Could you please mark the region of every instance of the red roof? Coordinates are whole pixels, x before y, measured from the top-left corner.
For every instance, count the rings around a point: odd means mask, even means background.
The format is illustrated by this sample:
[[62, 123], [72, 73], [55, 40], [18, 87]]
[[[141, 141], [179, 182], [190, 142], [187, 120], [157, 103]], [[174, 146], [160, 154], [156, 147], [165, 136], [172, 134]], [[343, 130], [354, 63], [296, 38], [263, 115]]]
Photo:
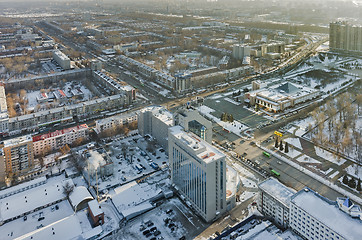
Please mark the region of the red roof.
[[64, 97], [66, 97], [66, 94], [62, 91], [64, 90], [58, 90], [60, 94]]
[[48, 138], [55, 137], [59, 135], [61, 135], [72, 131], [76, 131], [81, 129], [88, 128], [87, 124], [82, 124], [77, 126], [65, 129], [59, 130], [45, 134], [34, 136], [33, 137], [33, 142], [38, 142], [36, 141], [44, 140]]

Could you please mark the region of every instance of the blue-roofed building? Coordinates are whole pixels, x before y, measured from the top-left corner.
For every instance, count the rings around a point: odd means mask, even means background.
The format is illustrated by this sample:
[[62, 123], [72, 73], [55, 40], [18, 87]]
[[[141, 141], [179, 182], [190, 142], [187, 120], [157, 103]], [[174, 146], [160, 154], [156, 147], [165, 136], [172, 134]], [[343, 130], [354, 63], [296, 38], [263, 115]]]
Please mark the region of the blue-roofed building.
[[356, 205], [347, 197], [348, 198], [337, 198], [337, 202], [339, 209], [345, 212], [351, 216], [352, 217], [357, 217], [355, 218], [362, 217], [362, 212], [360, 206]]

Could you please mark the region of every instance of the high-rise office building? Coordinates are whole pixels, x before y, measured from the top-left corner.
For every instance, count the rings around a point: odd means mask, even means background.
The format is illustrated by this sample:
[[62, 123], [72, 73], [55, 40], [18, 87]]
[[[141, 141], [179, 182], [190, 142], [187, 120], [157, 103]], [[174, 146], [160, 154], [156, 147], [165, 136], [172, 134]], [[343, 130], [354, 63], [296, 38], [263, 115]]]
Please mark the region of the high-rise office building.
[[181, 126], [169, 127], [169, 158], [171, 173], [171, 180], [174, 187], [185, 201], [190, 206], [206, 221], [211, 221], [219, 217], [226, 209], [226, 170], [225, 155], [217, 150], [213, 146], [191, 132], [185, 132]]
[[362, 26], [349, 24], [346, 22], [335, 22], [330, 24], [329, 35], [329, 42], [330, 50], [337, 51], [347, 51], [351, 52], [362, 53]]

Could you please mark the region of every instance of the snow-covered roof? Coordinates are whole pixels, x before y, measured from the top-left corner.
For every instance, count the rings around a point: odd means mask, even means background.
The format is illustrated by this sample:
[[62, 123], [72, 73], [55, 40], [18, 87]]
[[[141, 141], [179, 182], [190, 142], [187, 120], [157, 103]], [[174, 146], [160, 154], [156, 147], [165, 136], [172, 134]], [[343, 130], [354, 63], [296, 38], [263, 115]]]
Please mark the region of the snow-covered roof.
[[75, 187], [71, 194], [69, 196], [70, 203], [72, 204], [74, 210], [82, 201], [87, 200], [93, 200], [93, 198], [89, 192], [86, 187], [82, 186], [77, 186], [79, 187]]
[[217, 150], [217, 149], [210, 144], [196, 136], [196, 135], [190, 132], [185, 132], [181, 126], [175, 126], [170, 128], [169, 129], [169, 134], [171, 134], [174, 138], [179, 139], [178, 143], [183, 145], [183, 147], [188, 149], [188, 153], [191, 154], [199, 160], [206, 163], [210, 163], [211, 162], [219, 159], [225, 157], [225, 155]]
[[91, 229], [91, 230], [84, 232], [82, 235], [84, 239], [91, 239], [91, 238], [100, 234], [103, 232], [103, 229], [101, 225], [100, 225], [96, 227]]
[[70, 185], [74, 185], [73, 184], [72, 180], [64, 180], [64, 176], [63, 178], [55, 178], [47, 183], [13, 195], [1, 199], [0, 204], [0, 220], [5, 221], [32, 211], [37, 208], [42, 207], [55, 202], [62, 199], [66, 197], [63, 191], [63, 185], [68, 181]]
[[10, 187], [0, 191], [0, 198], [2, 198], [18, 193], [25, 191], [29, 189], [46, 183], [47, 181], [46, 177], [44, 176], [32, 180], [16, 185], [17, 186]]
[[144, 183], [138, 184], [134, 181], [115, 189], [116, 194], [112, 196], [112, 201], [116, 207], [119, 212], [121, 212], [133, 206], [146, 202], [155, 197], [161, 192], [161, 190], [155, 186], [149, 185], [148, 183]]
[[62, 219], [58, 221], [41, 228], [17, 238], [14, 240], [43, 240], [45, 239], [50, 240], [54, 240], [77, 239], [82, 239], [81, 237], [82, 231], [81, 226], [78, 219], [76, 215], [72, 215]]
[[291, 198], [296, 192], [294, 189], [289, 188], [282, 184], [277, 180], [273, 178], [270, 178], [266, 180], [259, 184], [259, 188], [263, 191], [267, 193], [280, 202], [285, 205], [289, 207], [289, 205]]
[[125, 209], [126, 210], [121, 211], [121, 213], [127, 220], [127, 218], [131, 218], [133, 215], [136, 216], [139, 214], [143, 214], [142, 213], [151, 209], [155, 207], [151, 204], [152, 203], [146, 202], [141, 204], [140, 204], [136, 206]]
[[93, 215], [93, 216], [97, 216], [102, 214], [103, 212], [103, 211], [100, 206], [97, 200], [95, 199], [93, 200], [92, 200], [88, 202], [88, 206]]
[[356, 218], [353, 218], [339, 209], [335, 203], [323, 197], [317, 193], [309, 189], [305, 190], [300, 191], [292, 197], [291, 202], [308, 213], [309, 214], [342, 236], [346, 239], [360, 239], [362, 235], [362, 221]]

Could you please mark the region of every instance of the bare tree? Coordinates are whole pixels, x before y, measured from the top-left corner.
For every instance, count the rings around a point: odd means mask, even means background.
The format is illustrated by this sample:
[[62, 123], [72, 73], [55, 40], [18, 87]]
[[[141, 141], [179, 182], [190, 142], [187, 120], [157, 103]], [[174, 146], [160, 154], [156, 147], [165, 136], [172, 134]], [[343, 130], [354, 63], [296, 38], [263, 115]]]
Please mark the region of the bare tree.
[[74, 185], [71, 184], [67, 181], [63, 186], [63, 192], [68, 198], [69, 196], [73, 191], [74, 189]]

